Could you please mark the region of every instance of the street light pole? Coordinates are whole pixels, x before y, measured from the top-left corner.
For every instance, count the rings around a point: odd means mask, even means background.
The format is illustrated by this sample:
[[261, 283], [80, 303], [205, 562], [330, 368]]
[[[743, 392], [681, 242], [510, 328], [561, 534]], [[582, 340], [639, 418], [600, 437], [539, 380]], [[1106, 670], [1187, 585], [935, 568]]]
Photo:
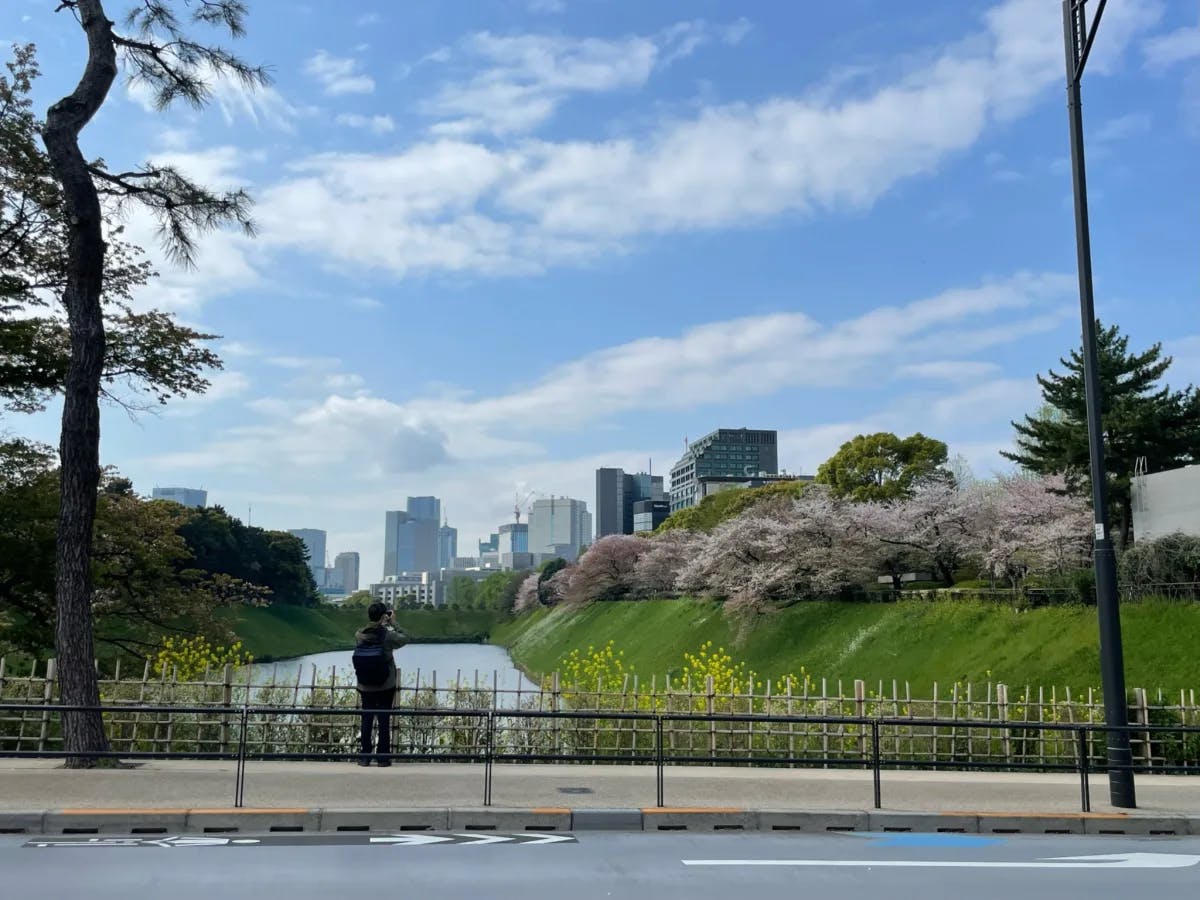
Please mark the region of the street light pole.
[[1129, 731], [1122, 729], [1128, 724], [1127, 705], [1114, 550], [1109, 528], [1098, 361], [1086, 184], [1080, 82], [1107, 0], [1099, 0], [1090, 29], [1086, 18], [1087, 0], [1063, 0], [1068, 106], [1082, 328], [1083, 363], [1094, 518], [1094, 562], [1099, 623], [1101, 671], [1106, 723], [1121, 730], [1106, 732], [1111, 804], [1120, 808], [1135, 808], [1136, 802]]

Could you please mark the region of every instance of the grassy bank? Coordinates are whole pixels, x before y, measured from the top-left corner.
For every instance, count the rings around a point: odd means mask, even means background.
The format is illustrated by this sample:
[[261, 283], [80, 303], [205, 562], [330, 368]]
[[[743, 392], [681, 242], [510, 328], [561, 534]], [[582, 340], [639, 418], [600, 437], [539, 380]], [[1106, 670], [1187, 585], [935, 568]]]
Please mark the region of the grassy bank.
[[[282, 659], [314, 653], [353, 648], [354, 633], [366, 623], [365, 611], [361, 609], [341, 609], [334, 607], [304, 608], [282, 605], [260, 608], [239, 608], [229, 611], [233, 629], [248, 651], [258, 660]], [[476, 642], [486, 640], [501, 617], [496, 612], [480, 610], [402, 610], [397, 612], [397, 624], [417, 642]]]
[[[1099, 686], [1096, 609], [1061, 607], [1021, 611], [981, 603], [908, 601], [894, 604], [804, 603], [759, 618], [743, 627], [728, 618], [718, 604], [693, 601], [596, 603], [579, 611], [561, 608], [533, 613], [495, 628], [491, 639], [506, 646], [520, 666], [538, 674], [554, 670], [565, 653], [613, 641], [642, 677], [680, 672], [685, 651], [693, 652], [709, 640], [760, 673], [774, 678], [806, 669], [815, 679], [909, 680], [915, 693], [927, 694], [933, 683], [1001, 681], [1014, 685]], [[1123, 606], [1122, 617], [1128, 686], [1171, 689], [1200, 687], [1200, 668], [1195, 651], [1200, 644], [1200, 604], [1147, 601]]]

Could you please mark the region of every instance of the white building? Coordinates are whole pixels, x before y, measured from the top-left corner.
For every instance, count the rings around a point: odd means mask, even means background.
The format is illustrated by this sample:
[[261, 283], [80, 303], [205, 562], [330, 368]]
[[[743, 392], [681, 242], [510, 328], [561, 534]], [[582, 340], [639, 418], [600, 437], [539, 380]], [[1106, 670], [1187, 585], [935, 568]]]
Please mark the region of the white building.
[[369, 590], [373, 599], [394, 605], [405, 599], [414, 599], [421, 604], [431, 606], [441, 606], [443, 602], [442, 585], [435, 573], [419, 572], [385, 576], [382, 582], [371, 584]]
[[1133, 528], [1135, 541], [1152, 540], [1177, 532], [1200, 537], [1200, 465], [1193, 465], [1157, 473], [1136, 476], [1132, 482]]
[[533, 554], [554, 553], [556, 548], [574, 547], [576, 557], [580, 548], [590, 545], [592, 534], [592, 517], [586, 502], [564, 497], [552, 498], [535, 501], [529, 513], [529, 537], [528, 550]]

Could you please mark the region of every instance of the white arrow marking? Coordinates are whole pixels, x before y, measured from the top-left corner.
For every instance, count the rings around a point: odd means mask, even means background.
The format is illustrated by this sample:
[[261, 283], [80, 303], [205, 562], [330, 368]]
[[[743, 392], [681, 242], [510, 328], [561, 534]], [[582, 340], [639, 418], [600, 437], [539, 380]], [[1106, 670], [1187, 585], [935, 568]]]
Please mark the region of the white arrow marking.
[[470, 834], [456, 834], [457, 837], [474, 839], [463, 845], [478, 845], [511, 842], [513, 838], [507, 836], [478, 834], [468, 833]]
[[371, 844], [387, 844], [399, 846], [407, 846], [433, 844], [451, 840], [451, 838], [439, 836], [411, 834], [413, 835], [397, 835], [374, 837], [369, 838]]
[[817, 860], [743, 859], [681, 860], [685, 866], [746, 866], [837, 867], [946, 868], [1091, 869], [1131, 868], [1178, 868], [1194, 866], [1200, 863], [1200, 856], [1176, 854], [1142, 853], [1129, 853], [1090, 856], [1051, 858], [1034, 861], [906, 860]]
[[158, 845], [172, 847], [205, 846], [225, 846], [230, 843], [230, 839], [225, 838], [205, 837], [175, 837], [153, 842]]
[[535, 833], [530, 834], [538, 839], [534, 840], [525, 840], [520, 842], [529, 845], [544, 844], [548, 844], [560, 842], [569, 842], [573, 840], [571, 836], [562, 835]]

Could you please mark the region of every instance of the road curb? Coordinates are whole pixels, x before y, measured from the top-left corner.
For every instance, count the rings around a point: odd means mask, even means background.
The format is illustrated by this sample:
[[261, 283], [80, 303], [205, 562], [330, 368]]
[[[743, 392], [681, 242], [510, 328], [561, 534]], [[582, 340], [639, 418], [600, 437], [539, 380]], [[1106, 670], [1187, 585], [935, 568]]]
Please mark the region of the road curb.
[[1010, 813], [958, 811], [934, 812], [894, 810], [799, 810], [681, 807], [630, 809], [508, 808], [487, 807], [439, 808], [418, 809], [257, 809], [61, 809], [0, 812], [0, 835], [219, 833], [324, 832], [442, 832], [447, 831], [548, 832], [589, 831], [704, 832], [743, 831], [817, 833], [841, 832], [890, 833], [1068, 834], [1161, 836], [1200, 835], [1200, 817], [1181, 815]]

